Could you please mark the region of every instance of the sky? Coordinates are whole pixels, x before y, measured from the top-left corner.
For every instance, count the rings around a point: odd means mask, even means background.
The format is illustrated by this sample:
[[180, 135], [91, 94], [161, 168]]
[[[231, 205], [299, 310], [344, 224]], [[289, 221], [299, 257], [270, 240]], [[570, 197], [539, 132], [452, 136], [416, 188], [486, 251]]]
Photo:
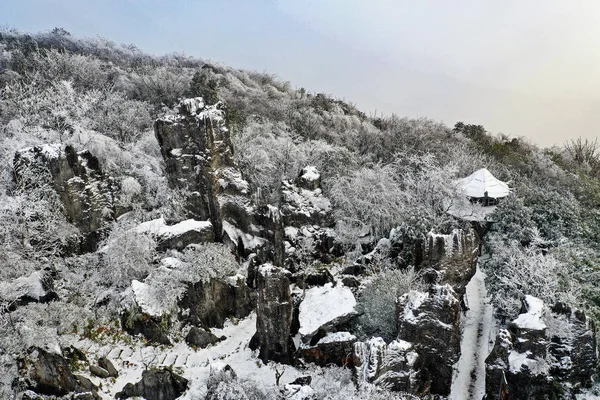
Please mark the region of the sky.
[[600, 3], [596, 0], [423, 0], [415, 1], [393, 0], [0, 0], [0, 24], [23, 31], [39, 32], [61, 27], [77, 36], [92, 37], [99, 35], [119, 43], [132, 44], [149, 53], [162, 54], [176, 52], [221, 62], [234, 67], [272, 73], [298, 88], [327, 93], [355, 104], [369, 114], [395, 114], [414, 118], [427, 117], [452, 125], [458, 121], [483, 125], [491, 132], [526, 138], [542, 146], [558, 145], [578, 137], [595, 139], [600, 126]]

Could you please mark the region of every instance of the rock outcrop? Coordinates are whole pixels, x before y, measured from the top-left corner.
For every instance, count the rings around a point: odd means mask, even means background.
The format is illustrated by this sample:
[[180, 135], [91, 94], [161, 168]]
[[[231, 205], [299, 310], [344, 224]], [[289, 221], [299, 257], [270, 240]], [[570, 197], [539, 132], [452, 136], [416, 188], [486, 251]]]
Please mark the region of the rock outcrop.
[[289, 271], [269, 264], [259, 266], [256, 279], [257, 283], [257, 331], [253, 340], [253, 346], [259, 348], [259, 357], [265, 362], [271, 360], [283, 363], [291, 363], [293, 354], [293, 344], [290, 336], [292, 323], [293, 309], [290, 288]]
[[465, 295], [466, 286], [475, 273], [478, 255], [479, 255], [479, 242], [474, 231], [468, 230], [455, 229], [449, 234], [438, 234], [431, 232], [427, 234], [424, 241], [418, 244], [415, 253], [415, 264], [419, 270], [431, 269], [435, 280], [435, 284], [450, 284], [456, 293], [460, 296]]
[[218, 343], [221, 339], [212, 333], [200, 328], [192, 327], [186, 336], [185, 341], [191, 346], [198, 348], [205, 348], [213, 344]]
[[110, 221], [115, 219], [117, 212], [114, 201], [116, 186], [111, 178], [105, 175], [100, 166], [98, 159], [87, 150], [77, 152], [71, 145], [64, 148], [58, 144], [31, 147], [16, 152], [13, 163], [15, 181], [24, 188], [35, 188], [49, 183], [58, 194], [62, 203], [65, 215], [68, 221], [79, 229], [81, 236], [78, 251], [83, 252], [94, 251], [102, 237], [102, 231]]
[[13, 311], [18, 307], [34, 302], [45, 303], [52, 301], [57, 300], [58, 296], [54, 289], [54, 277], [52, 271], [48, 270], [40, 270], [32, 273], [28, 276], [17, 278], [8, 285], [0, 290], [0, 299], [6, 300], [9, 305], [9, 311]]
[[367, 343], [357, 342], [354, 348], [354, 359], [359, 380], [363, 379], [394, 391], [402, 391], [420, 396], [427, 395], [436, 395], [447, 396], [450, 390], [454, 365], [460, 356], [460, 305], [456, 294], [449, 285], [432, 286], [428, 292], [411, 291], [398, 299], [398, 338], [387, 345], [382, 339], [373, 339]]
[[486, 392], [488, 396], [497, 395], [503, 371], [507, 381], [511, 399], [554, 398], [571, 398], [585, 388], [589, 388], [593, 383], [593, 377], [596, 373], [598, 359], [596, 350], [595, 327], [592, 321], [582, 312], [571, 308], [563, 304], [558, 304], [550, 309], [546, 308], [541, 300], [526, 295], [523, 313], [508, 325], [508, 329], [500, 329], [494, 347], [486, 360]]
[[304, 360], [321, 366], [334, 365], [351, 368], [354, 367], [354, 359], [353, 354], [354, 344], [357, 340], [357, 337], [347, 332], [336, 332], [328, 334], [322, 338], [313, 346], [303, 346], [298, 351], [298, 357]]
[[154, 128], [166, 166], [166, 171], [169, 183], [172, 187], [186, 190], [189, 194], [188, 201], [190, 218], [202, 221], [208, 220], [212, 223], [215, 240], [221, 240], [224, 220], [245, 232], [249, 232], [252, 207], [248, 193], [248, 184], [243, 178], [233, 162], [233, 150], [225, 120], [226, 107], [221, 102], [211, 106], [205, 105], [203, 98], [190, 98], [182, 101], [177, 107], [178, 111], [176, 115], [169, 115], [155, 121]]
[[[37, 347], [33, 347], [28, 350], [26, 355], [17, 360], [21, 383], [28, 389], [38, 394], [53, 396], [62, 396], [72, 393], [82, 393], [90, 391], [82, 386], [77, 379], [72, 373], [67, 360], [58, 354], [51, 353], [43, 349]], [[93, 392], [92, 398], [97, 395]]]
[[233, 277], [226, 279], [221, 279], [213, 278], [208, 282], [187, 283], [187, 289], [179, 302], [180, 309], [185, 310], [181, 315], [180, 318], [195, 326], [200, 326], [206, 328], [213, 328], [211, 327], [223, 328], [225, 320], [229, 317], [242, 318], [246, 317], [254, 309], [256, 300], [256, 295], [246, 284], [243, 277]]
[[188, 380], [178, 375], [166, 368], [156, 370], [147, 370], [142, 373], [142, 379], [135, 384], [129, 383], [124, 387], [122, 391], [116, 394], [116, 399], [124, 399], [132, 397], [142, 397], [147, 400], [174, 400], [181, 396], [188, 388]]

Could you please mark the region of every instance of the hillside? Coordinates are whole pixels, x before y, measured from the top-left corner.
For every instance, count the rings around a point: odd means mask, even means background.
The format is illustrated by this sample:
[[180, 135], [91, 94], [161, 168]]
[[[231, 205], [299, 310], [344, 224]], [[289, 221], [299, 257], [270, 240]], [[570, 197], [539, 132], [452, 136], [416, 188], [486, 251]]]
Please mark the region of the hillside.
[[[350, 103], [322, 93], [309, 93], [269, 74], [244, 71], [182, 55], [157, 57], [101, 39], [79, 39], [60, 29], [40, 34], [27, 34], [7, 29], [0, 31], [0, 295], [0, 398], [123, 398], [141, 396], [150, 399], [468, 399], [495, 398], [504, 373], [512, 398], [595, 398], [598, 363], [595, 324], [600, 318], [600, 149], [596, 142], [574, 140], [561, 148], [541, 149], [523, 139], [493, 135], [480, 125], [458, 122], [453, 128], [431, 120], [366, 115]], [[510, 186], [511, 194], [491, 208], [469, 201], [456, 182], [483, 168]]]

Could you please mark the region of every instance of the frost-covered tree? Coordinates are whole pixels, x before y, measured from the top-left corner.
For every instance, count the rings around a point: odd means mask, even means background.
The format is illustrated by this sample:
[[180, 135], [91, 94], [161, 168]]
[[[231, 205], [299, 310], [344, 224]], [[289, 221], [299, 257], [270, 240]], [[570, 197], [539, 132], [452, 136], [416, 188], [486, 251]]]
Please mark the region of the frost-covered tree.
[[359, 299], [359, 306], [362, 313], [359, 319], [359, 323], [363, 331], [366, 336], [379, 336], [387, 340], [393, 340], [397, 335], [397, 314], [396, 306], [398, 298], [412, 289], [418, 289], [423, 286], [417, 281], [417, 277], [413, 268], [403, 270], [385, 270], [374, 277], [365, 288], [362, 292]]

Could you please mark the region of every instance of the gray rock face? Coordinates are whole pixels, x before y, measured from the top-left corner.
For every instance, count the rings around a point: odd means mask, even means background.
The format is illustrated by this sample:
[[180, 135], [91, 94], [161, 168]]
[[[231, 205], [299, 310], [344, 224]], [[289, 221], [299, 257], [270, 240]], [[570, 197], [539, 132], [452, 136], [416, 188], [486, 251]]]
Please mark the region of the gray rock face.
[[98, 159], [86, 150], [78, 152], [71, 146], [67, 146], [63, 149], [59, 144], [29, 147], [17, 152], [13, 162], [15, 179], [19, 184], [32, 187], [43, 184], [51, 184], [59, 195], [68, 221], [74, 225], [80, 230], [82, 237], [79, 251], [84, 252], [94, 251], [101, 237], [102, 229], [118, 215], [113, 199], [117, 188], [112, 179], [102, 172]]
[[598, 357], [596, 351], [595, 326], [591, 320], [582, 312], [571, 308], [563, 304], [558, 304], [549, 309], [544, 308], [540, 300], [527, 296], [522, 314], [505, 329], [499, 330], [494, 348], [486, 360], [486, 392], [488, 396], [497, 395], [502, 375], [504, 371], [510, 392], [511, 399], [554, 398], [572, 398], [583, 389], [591, 387], [597, 368]]
[[210, 332], [208, 332], [203, 329], [195, 327], [193, 327], [186, 336], [185, 340], [189, 345], [194, 346], [200, 348], [205, 348], [220, 341], [220, 339], [216, 336]]
[[479, 248], [479, 242], [474, 231], [470, 230], [466, 231], [458, 229], [449, 234], [439, 234], [429, 233], [426, 237], [424, 241], [418, 244], [415, 253], [415, 264], [420, 269], [430, 268], [438, 273], [435, 279], [437, 284], [450, 284], [456, 293], [461, 296], [465, 295], [466, 286], [475, 273]]
[[190, 310], [184, 315], [182, 314], [180, 318], [185, 319], [192, 325], [208, 328], [214, 327], [223, 328], [225, 320], [229, 317], [244, 318], [254, 309], [255, 301], [255, 293], [249, 289], [245, 282], [231, 282], [220, 279], [213, 278], [208, 283], [198, 282], [193, 284], [189, 282], [187, 290], [179, 302], [179, 307], [183, 310]]
[[418, 359], [418, 355], [413, 347], [411, 343], [395, 340], [388, 344], [381, 338], [373, 338], [366, 342], [357, 342], [354, 346], [353, 358], [355, 365], [355, 372], [358, 382], [368, 382], [389, 390], [396, 391], [401, 391], [413, 393], [418, 393], [420, 389], [418, 385], [419, 372], [415, 369], [415, 364]]
[[356, 337], [348, 332], [335, 332], [327, 335], [320, 339], [315, 346], [302, 347], [298, 351], [298, 357], [318, 365], [323, 366], [334, 364], [339, 366], [353, 368], [354, 364], [353, 350]]
[[461, 309], [457, 293], [448, 285], [430, 287], [428, 294], [414, 291], [400, 297], [398, 301], [398, 339], [411, 343], [419, 357], [414, 367], [419, 371], [420, 381], [420, 387], [417, 393], [449, 395], [453, 371], [452, 366], [458, 361], [460, 354], [460, 341], [461, 337], [460, 322]]
[[40, 348], [33, 347], [28, 350], [26, 355], [17, 360], [19, 372], [22, 381], [27, 388], [39, 394], [47, 395], [62, 396], [71, 393], [79, 393], [87, 391], [79, 382], [72, 373], [69, 367], [68, 361], [58, 354], [50, 353]]
[[212, 106], [207, 106], [201, 98], [185, 99], [178, 105], [178, 114], [167, 116], [156, 121], [154, 127], [164, 160], [169, 184], [173, 187], [187, 190], [190, 194], [188, 200], [190, 217], [201, 221], [210, 220], [213, 225], [215, 239], [221, 240], [224, 219], [247, 233], [252, 208], [248, 193], [248, 185], [233, 162], [233, 150], [225, 120], [226, 107], [220, 102]]
[[388, 344], [378, 338], [365, 343], [356, 343], [354, 349], [354, 359], [358, 378], [395, 391], [404, 391], [418, 396], [431, 395], [448, 396], [452, 380], [453, 367], [460, 355], [460, 305], [456, 294], [448, 284], [443, 286], [432, 286], [428, 293], [413, 291], [400, 297], [398, 301], [398, 339]]
[[259, 356], [264, 362], [271, 360], [289, 364], [292, 360], [292, 353], [291, 349], [293, 345], [290, 337], [293, 313], [293, 307], [291, 297], [289, 275], [288, 271], [269, 264], [264, 264], [258, 268], [257, 281], [257, 330], [256, 337], [258, 342]]
[[187, 390], [188, 384], [188, 380], [180, 376], [165, 368], [158, 370], [147, 370], [142, 373], [142, 378], [137, 384], [128, 383], [121, 392], [117, 393], [115, 397], [118, 399], [124, 399], [137, 396], [142, 397], [148, 400], [174, 400], [179, 397]]

